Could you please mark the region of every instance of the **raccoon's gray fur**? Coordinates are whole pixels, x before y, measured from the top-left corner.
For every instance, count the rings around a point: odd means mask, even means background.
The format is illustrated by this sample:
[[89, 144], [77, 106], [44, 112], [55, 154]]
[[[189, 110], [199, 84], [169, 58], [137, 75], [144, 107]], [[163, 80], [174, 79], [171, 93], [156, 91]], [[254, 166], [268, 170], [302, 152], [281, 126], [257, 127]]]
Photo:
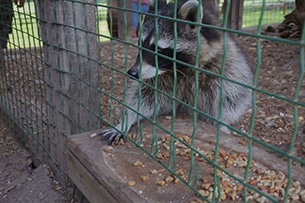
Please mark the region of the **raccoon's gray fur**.
[[[217, 119], [219, 115], [219, 108], [221, 97], [221, 79], [212, 73], [220, 74], [222, 61], [224, 55], [223, 32], [218, 30], [181, 22], [177, 22], [177, 37], [175, 41], [174, 25], [174, 21], [162, 18], [158, 18], [157, 24], [158, 28], [157, 30], [155, 17], [147, 15], [144, 23], [140, 40], [142, 45], [145, 49], [139, 51], [140, 52], [135, 63], [128, 72], [133, 77], [138, 78], [144, 82], [141, 86], [141, 94], [139, 94], [139, 81], [133, 79], [128, 87], [127, 100], [127, 105], [134, 110], [126, 109], [126, 114], [125, 123], [122, 122], [115, 127], [117, 129], [110, 128], [106, 129], [101, 132], [102, 140], [108, 140], [108, 144], [114, 143], [117, 144], [122, 136], [118, 133], [123, 129], [123, 134], [128, 132], [130, 128], [137, 120], [137, 110], [142, 115], [149, 118], [153, 116], [155, 110], [157, 115], [167, 114], [173, 112], [173, 87], [177, 88], [175, 98], [191, 106], [194, 106], [194, 97], [196, 92], [198, 92], [197, 101], [197, 109], [210, 115]], [[224, 79], [224, 101], [222, 113], [222, 121], [228, 124], [235, 124], [245, 112], [251, 103], [251, 90], [242, 86]], [[245, 84], [252, 85], [253, 74], [244, 54], [244, 52], [234, 40], [228, 34], [226, 46], [227, 47], [224, 73], [224, 77]], [[202, 6], [198, 10], [199, 2], [196, 0], [183, 1], [178, 2], [177, 18], [193, 22], [197, 22], [197, 11], [200, 11], [199, 20], [203, 24], [214, 25], [218, 24], [217, 16], [211, 13], [211, 9], [203, 1]], [[158, 10], [158, 15], [174, 17], [174, 4], [164, 4]], [[196, 33], [200, 34], [199, 60], [197, 72], [194, 68], [185, 65], [185, 63], [195, 66], [198, 38]], [[177, 111], [184, 112], [191, 114], [195, 111], [176, 101]], [[163, 55], [173, 58], [175, 46], [176, 59], [184, 63], [176, 62], [176, 83], [174, 77], [174, 62], [163, 57]], [[215, 125], [217, 123], [202, 114], [198, 113], [198, 118]], [[159, 55], [157, 65], [155, 55], [145, 50], [146, 49], [153, 51], [158, 50]], [[145, 84], [154, 86], [156, 81], [160, 93]], [[196, 74], [198, 74], [198, 89], [196, 89]], [[208, 71], [203, 73], [202, 69]], [[157, 99], [154, 98], [157, 92]]]

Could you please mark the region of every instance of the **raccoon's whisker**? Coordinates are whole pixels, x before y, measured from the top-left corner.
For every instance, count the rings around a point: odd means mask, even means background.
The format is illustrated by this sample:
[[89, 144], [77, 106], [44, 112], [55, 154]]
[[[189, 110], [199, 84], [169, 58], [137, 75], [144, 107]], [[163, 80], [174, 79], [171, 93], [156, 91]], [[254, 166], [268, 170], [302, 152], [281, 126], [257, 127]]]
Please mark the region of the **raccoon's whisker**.
[[170, 66], [168, 65], [172, 64], [171, 60], [170, 62], [163, 64], [158, 66], [159, 69], [163, 69], [161, 68], [167, 69], [164, 67]]
[[[187, 77], [187, 76], [184, 72], [177, 68], [176, 71], [177, 72], [183, 76], [183, 77]], [[167, 72], [174, 72], [174, 70], [167, 70]]]
[[178, 69], [175, 70], [183, 76], [183, 77], [187, 77], [187, 75], [185, 73]]

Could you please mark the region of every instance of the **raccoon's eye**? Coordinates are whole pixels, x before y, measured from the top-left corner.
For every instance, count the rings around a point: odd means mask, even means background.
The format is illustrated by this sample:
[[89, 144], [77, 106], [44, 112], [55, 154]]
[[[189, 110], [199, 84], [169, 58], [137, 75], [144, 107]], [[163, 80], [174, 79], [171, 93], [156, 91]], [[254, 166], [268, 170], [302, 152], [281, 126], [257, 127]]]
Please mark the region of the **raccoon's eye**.
[[164, 49], [159, 47], [158, 46], [157, 52], [159, 53], [163, 53], [164, 51]]

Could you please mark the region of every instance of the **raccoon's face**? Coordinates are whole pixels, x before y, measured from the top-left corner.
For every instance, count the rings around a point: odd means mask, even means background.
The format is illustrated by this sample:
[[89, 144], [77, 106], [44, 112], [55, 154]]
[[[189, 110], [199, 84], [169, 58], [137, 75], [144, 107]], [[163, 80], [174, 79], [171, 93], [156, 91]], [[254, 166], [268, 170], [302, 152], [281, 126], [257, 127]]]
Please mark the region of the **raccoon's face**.
[[[176, 61], [176, 67], [179, 68], [185, 63], [194, 64], [196, 60], [196, 55], [198, 40], [197, 36], [199, 28], [200, 32], [200, 47], [208, 42], [206, 40], [207, 36], [211, 40], [219, 35], [216, 33], [211, 33], [211, 29], [206, 29], [204, 30], [199, 26], [192, 24], [180, 22], [175, 23], [173, 18], [175, 13], [174, 4], [167, 4], [158, 9], [158, 15], [172, 18], [173, 19], [157, 18], [153, 16], [147, 15], [144, 22], [139, 44], [144, 48], [140, 48], [135, 64], [129, 69], [128, 74], [136, 78], [149, 79], [168, 71], [173, 71], [174, 58]], [[209, 19], [210, 16], [205, 15], [204, 21], [203, 19], [203, 11], [204, 7], [200, 6], [197, 0], [189, 0], [178, 5], [177, 14], [177, 18], [181, 20], [185, 20], [192, 23], [201, 22], [205, 23], [205, 20], [214, 21]], [[196, 15], [198, 11], [200, 15]], [[154, 14], [154, 8], [152, 12]]]

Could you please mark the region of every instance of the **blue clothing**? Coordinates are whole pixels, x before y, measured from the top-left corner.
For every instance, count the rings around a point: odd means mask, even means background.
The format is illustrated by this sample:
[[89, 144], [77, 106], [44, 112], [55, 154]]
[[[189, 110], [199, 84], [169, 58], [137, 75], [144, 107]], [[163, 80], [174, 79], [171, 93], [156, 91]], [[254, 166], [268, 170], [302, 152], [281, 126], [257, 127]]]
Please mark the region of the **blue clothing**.
[[132, 8], [135, 12], [132, 13], [132, 29], [135, 30], [136, 30], [139, 24], [140, 20], [140, 16], [138, 12], [138, 11], [147, 12], [148, 12], [149, 8], [149, 5], [147, 4], [140, 4], [140, 9], [139, 6], [138, 8], [139, 4], [138, 2], [132, 2]]

